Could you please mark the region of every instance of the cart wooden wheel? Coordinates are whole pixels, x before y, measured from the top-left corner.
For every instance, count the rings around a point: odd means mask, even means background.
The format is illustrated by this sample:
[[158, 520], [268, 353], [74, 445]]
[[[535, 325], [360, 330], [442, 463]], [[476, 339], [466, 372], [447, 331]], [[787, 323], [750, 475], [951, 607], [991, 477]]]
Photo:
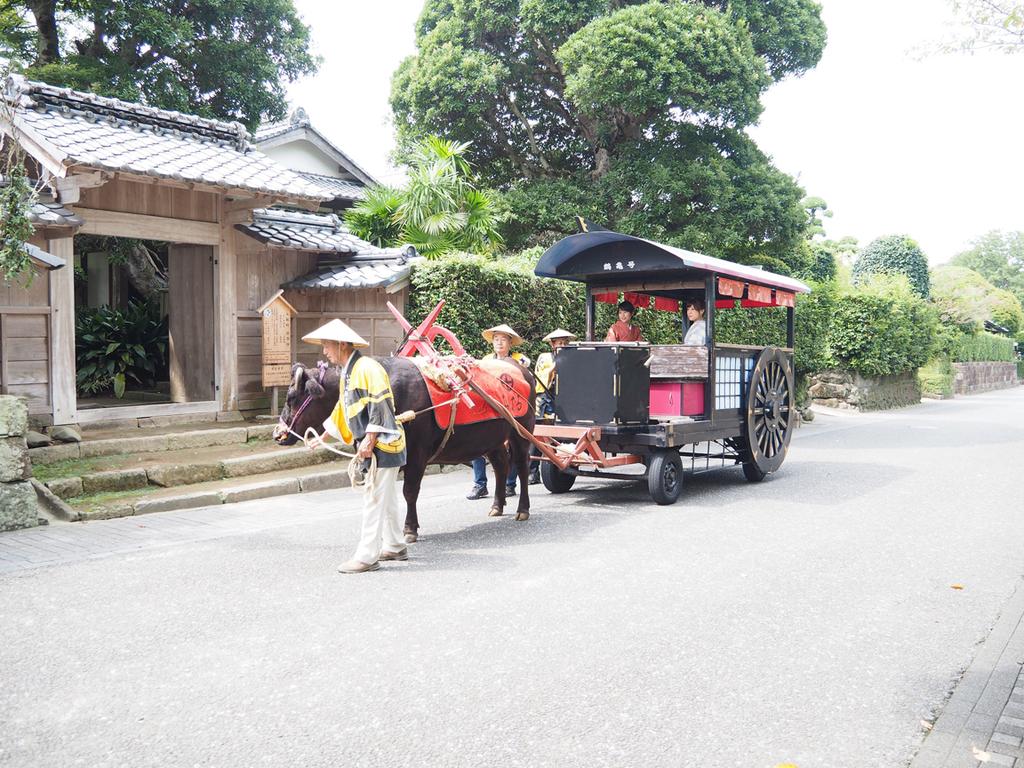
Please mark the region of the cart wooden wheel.
[[574, 484], [576, 475], [560, 471], [556, 466], [549, 461], [541, 461], [540, 473], [542, 481], [546, 489], [553, 494], [558, 494], [568, 492]]
[[748, 480], [756, 482], [778, 469], [784, 460], [792, 434], [796, 411], [793, 401], [794, 393], [793, 374], [789, 356], [779, 348], [769, 347], [762, 351], [752, 371], [746, 404], [745, 445], [743, 466], [744, 474]]
[[647, 463], [647, 479], [649, 491], [654, 501], [661, 506], [676, 503], [681, 493], [683, 485], [683, 475], [681, 457], [676, 449], [665, 449], [653, 453]]

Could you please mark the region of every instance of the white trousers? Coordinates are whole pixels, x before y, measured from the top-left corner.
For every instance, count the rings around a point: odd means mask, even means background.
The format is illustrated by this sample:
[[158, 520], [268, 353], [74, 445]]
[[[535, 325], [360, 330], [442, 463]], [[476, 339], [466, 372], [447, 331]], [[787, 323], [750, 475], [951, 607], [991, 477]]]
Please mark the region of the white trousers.
[[382, 548], [390, 552], [397, 552], [405, 547], [401, 524], [398, 500], [398, 481], [399, 467], [378, 468], [374, 484], [363, 491], [363, 510], [360, 540], [354, 558], [362, 562], [370, 564], [378, 561]]

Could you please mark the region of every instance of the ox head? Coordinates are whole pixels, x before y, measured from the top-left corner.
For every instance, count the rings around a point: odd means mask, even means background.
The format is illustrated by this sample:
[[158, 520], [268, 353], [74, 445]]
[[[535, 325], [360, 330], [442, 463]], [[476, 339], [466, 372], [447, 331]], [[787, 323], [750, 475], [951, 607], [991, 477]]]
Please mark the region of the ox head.
[[333, 385], [333, 399], [327, 390], [331, 388], [326, 365], [320, 364], [316, 369], [308, 369], [299, 362], [292, 366], [292, 377], [278, 423], [273, 432], [274, 441], [283, 446], [294, 445], [310, 426], [320, 433], [325, 420], [330, 414], [337, 400], [337, 378], [331, 377]]

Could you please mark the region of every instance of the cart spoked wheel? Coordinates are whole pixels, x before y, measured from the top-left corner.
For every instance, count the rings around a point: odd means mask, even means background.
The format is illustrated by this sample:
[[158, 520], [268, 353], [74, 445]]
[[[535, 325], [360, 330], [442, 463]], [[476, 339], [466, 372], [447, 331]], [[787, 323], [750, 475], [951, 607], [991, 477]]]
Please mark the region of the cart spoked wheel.
[[795, 415], [793, 373], [788, 355], [778, 348], [768, 347], [762, 351], [752, 372], [747, 398], [743, 471], [748, 481], [757, 482], [780, 467], [786, 455], [794, 426]]
[[541, 479], [545, 487], [550, 493], [557, 494], [568, 492], [575, 483], [576, 475], [560, 471], [556, 466], [549, 461], [542, 461], [540, 468]]
[[659, 450], [652, 455], [647, 463], [647, 478], [648, 488], [652, 498], [658, 505], [667, 505], [675, 503], [678, 499], [681, 493], [683, 485], [683, 475], [681, 458], [677, 450], [673, 449]]

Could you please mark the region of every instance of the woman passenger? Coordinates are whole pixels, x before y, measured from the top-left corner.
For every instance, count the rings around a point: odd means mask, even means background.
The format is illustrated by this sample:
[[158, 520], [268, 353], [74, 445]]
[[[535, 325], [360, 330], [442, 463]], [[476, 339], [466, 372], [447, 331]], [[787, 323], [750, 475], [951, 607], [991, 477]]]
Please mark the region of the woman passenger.
[[706, 344], [706, 330], [705, 315], [706, 305], [704, 300], [700, 298], [695, 298], [687, 302], [686, 307], [687, 318], [691, 324], [684, 338], [684, 345], [691, 345], [702, 346]]

